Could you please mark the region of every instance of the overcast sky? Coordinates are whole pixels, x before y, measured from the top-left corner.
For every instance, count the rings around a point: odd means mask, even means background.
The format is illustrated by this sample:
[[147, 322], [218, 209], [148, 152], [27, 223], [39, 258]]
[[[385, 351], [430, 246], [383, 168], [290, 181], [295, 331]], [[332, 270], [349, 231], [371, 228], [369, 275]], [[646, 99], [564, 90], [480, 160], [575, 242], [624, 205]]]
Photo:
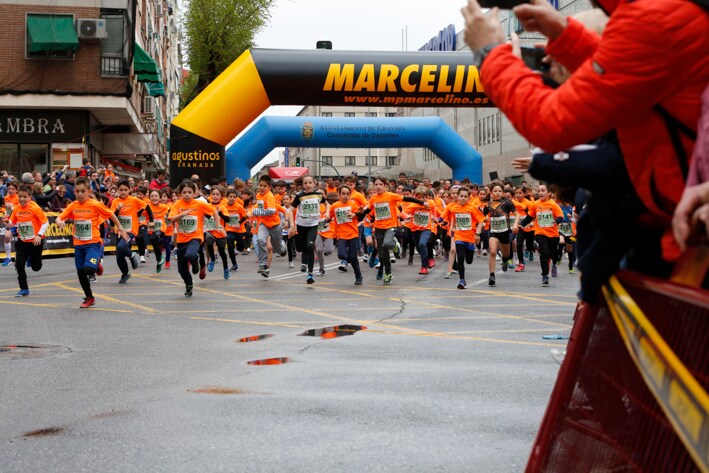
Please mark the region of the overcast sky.
[[[466, 4], [466, 0], [361, 0], [357, 1], [329, 0], [279, 0], [272, 12], [271, 22], [255, 37], [256, 48], [285, 49], [314, 49], [318, 40], [330, 40], [334, 50], [393, 51], [415, 51], [450, 24], [454, 25], [457, 33], [463, 26], [463, 19], [459, 10]], [[301, 107], [270, 107], [263, 115], [280, 115], [295, 116]], [[265, 164], [277, 160], [281, 149], [272, 152], [254, 168], [254, 172]]]

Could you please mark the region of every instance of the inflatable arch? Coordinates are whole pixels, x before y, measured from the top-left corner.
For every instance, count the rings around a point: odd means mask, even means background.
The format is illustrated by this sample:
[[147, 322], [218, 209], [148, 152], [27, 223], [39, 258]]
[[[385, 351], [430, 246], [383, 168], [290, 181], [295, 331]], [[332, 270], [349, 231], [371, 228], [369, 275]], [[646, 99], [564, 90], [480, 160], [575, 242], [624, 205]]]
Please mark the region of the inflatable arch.
[[482, 156], [439, 117], [385, 118], [267, 117], [262, 118], [226, 150], [226, 177], [229, 182], [236, 178], [247, 179], [253, 167], [274, 148], [281, 146], [319, 148], [380, 148], [419, 147], [428, 148], [452, 168], [454, 180], [467, 177], [473, 182], [482, 183]]
[[197, 172], [206, 180], [226, 175], [225, 146], [271, 105], [378, 106], [421, 107], [486, 107], [493, 106], [484, 94], [477, 67], [472, 64], [472, 54], [468, 52], [385, 52], [310, 50], [278, 50], [257, 49], [244, 52], [172, 121], [170, 133], [170, 174], [174, 183]]

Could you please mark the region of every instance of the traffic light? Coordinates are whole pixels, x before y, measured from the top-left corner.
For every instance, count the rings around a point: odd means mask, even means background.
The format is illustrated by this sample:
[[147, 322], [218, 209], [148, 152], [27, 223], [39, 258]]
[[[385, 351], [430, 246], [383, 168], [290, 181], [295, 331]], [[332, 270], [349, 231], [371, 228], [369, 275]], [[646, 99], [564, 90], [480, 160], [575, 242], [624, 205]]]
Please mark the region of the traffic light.
[[301, 165], [301, 159], [300, 157], [296, 157], [295, 161], [295, 165], [296, 167], [300, 167]]

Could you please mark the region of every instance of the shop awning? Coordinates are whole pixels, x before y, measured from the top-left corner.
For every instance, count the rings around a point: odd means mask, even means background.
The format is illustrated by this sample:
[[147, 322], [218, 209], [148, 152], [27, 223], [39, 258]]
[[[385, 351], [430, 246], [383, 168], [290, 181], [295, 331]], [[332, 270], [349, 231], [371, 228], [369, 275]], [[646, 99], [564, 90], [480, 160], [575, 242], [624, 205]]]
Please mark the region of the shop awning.
[[72, 16], [62, 15], [49, 15], [29, 14], [27, 17], [28, 53], [34, 53], [69, 50], [77, 51], [79, 46], [79, 41], [76, 32]]
[[162, 82], [143, 82], [148, 91], [149, 96], [156, 97], [162, 96], [163, 98], [165, 95], [165, 91], [164, 86]]
[[134, 72], [137, 76], [139, 82], [161, 82], [159, 69], [156, 61], [146, 53], [138, 43], [134, 43], [134, 59], [133, 57]]
[[308, 173], [308, 168], [300, 167], [271, 167], [268, 171], [269, 177], [276, 179], [281, 179], [287, 181], [292, 181]]

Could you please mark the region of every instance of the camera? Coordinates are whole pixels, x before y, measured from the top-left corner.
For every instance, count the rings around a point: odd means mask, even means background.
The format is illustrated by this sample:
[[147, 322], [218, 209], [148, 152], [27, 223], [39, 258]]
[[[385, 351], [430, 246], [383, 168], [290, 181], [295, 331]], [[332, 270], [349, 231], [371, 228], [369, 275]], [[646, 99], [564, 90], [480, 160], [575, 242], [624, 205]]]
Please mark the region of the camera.
[[521, 47], [522, 58], [526, 66], [533, 70], [544, 74], [549, 72], [551, 64], [543, 62], [543, 59], [546, 55], [544, 48], [536, 47]]
[[478, 0], [481, 7], [484, 8], [491, 8], [495, 7], [508, 10], [513, 8], [518, 5], [529, 3], [529, 0]]

